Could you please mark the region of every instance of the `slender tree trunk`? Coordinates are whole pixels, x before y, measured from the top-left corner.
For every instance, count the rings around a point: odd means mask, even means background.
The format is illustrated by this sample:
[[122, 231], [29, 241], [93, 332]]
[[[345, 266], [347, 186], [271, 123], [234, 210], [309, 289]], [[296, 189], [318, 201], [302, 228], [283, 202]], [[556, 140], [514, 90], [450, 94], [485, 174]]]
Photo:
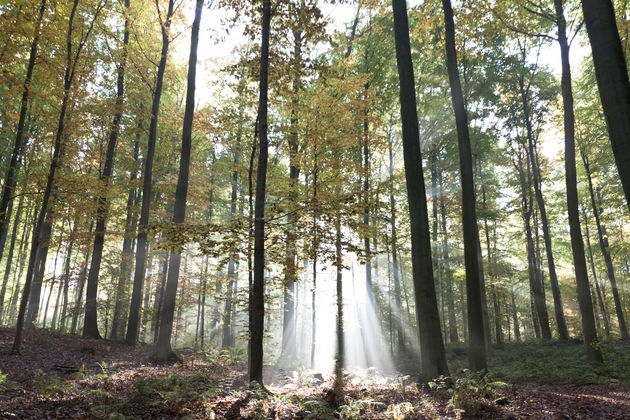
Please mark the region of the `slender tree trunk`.
[[344, 380], [343, 375], [343, 371], [345, 364], [344, 322], [342, 270], [343, 270], [341, 219], [341, 213], [338, 209], [335, 221], [335, 251], [336, 283], [336, 345], [334, 369], [334, 388], [335, 402], [342, 401], [343, 386]]
[[[127, 53], [127, 46], [129, 42], [129, 18], [125, 19], [121, 61], [118, 66], [117, 73], [117, 91], [114, 116], [109, 134], [105, 163], [100, 180], [103, 185], [97, 198], [97, 209], [95, 218], [96, 222], [95, 236], [89, 273], [87, 279], [87, 287], [83, 336], [100, 339], [100, 334], [98, 330], [97, 311], [98, 283], [103, 250], [106, 225], [108, 214], [108, 203], [107, 196], [111, 181], [114, 163], [114, 158], [123, 111], [124, 97], [124, 84]], [[125, 0], [125, 8], [129, 10], [129, 0]]]
[[411, 226], [412, 265], [416, 303], [416, 311], [421, 349], [422, 379], [427, 380], [442, 375], [448, 375], [448, 371], [441, 332], [432, 267], [430, 237], [424, 181], [420, 148], [413, 68], [411, 57], [408, 20], [405, 0], [392, 0], [396, 52], [400, 89], [400, 98], [404, 161]]
[[393, 141], [390, 135], [389, 142], [389, 165], [390, 187], [390, 202], [391, 228], [392, 236], [391, 240], [392, 256], [392, 264], [394, 288], [394, 299], [397, 312], [396, 319], [396, 329], [398, 344], [398, 349], [399, 353], [406, 353], [405, 339], [402, 326], [403, 326], [402, 314], [401, 293], [399, 274], [398, 259], [397, 233], [396, 224], [396, 212], [394, 196], [394, 187], [393, 148]]
[[[129, 302], [129, 284], [133, 262], [133, 236], [135, 236], [138, 214], [133, 210], [138, 200], [138, 193], [136, 188], [132, 187], [129, 189], [126, 206], [126, 213], [125, 232], [122, 246], [120, 275], [117, 284], [115, 297], [116, 301], [114, 309], [112, 324], [112, 340], [119, 341], [123, 339], [124, 335], [124, 328]], [[138, 126], [138, 131], [134, 146], [134, 161], [136, 165], [131, 171], [129, 183], [133, 184], [137, 177], [137, 166], [139, 159], [139, 154], [140, 132], [143, 128], [142, 119], [139, 119]], [[141, 104], [140, 109], [144, 109]]]
[[[296, 330], [293, 326], [295, 322], [295, 285], [297, 278], [296, 255], [296, 218], [293, 211], [289, 210], [287, 217], [288, 230], [287, 234], [285, 272], [283, 301], [282, 357], [290, 360], [296, 357]], [[298, 120], [298, 97], [300, 85], [300, 74], [302, 63], [302, 42], [303, 36], [301, 31], [293, 30], [294, 44], [293, 61], [294, 59], [293, 94], [291, 105], [290, 131], [288, 136], [289, 154], [289, 202], [295, 205], [297, 198], [297, 186], [300, 169], [297, 165], [298, 141], [298, 130], [297, 126]]]
[[[231, 253], [230, 259], [228, 263], [228, 280], [227, 291], [223, 314], [224, 315], [223, 322], [222, 347], [230, 347], [235, 345], [232, 324], [232, 306], [233, 302], [234, 286], [237, 275], [236, 270], [236, 266], [238, 263], [238, 254], [235, 249]], [[239, 125], [236, 141], [236, 145], [233, 151], [233, 162], [234, 166], [232, 174], [230, 213], [231, 222], [235, 220], [237, 215], [238, 181], [238, 167], [240, 159], [241, 147], [241, 134]]]
[[526, 127], [528, 143], [527, 148], [532, 169], [535, 195], [538, 206], [542, 226], [550, 280], [554, 304], [554, 309], [558, 330], [560, 340], [565, 341], [569, 338], [566, 322], [563, 311], [563, 307], [561, 295], [555, 267], [555, 260], [553, 255], [551, 237], [548, 223], [545, 203], [541, 188], [541, 180], [533, 131], [529, 103], [529, 92], [525, 87], [523, 77], [519, 77], [519, 84]]
[[441, 220], [443, 236], [442, 241], [442, 253], [444, 261], [444, 269], [446, 280], [445, 289], [446, 287], [446, 295], [448, 316], [449, 336], [450, 342], [457, 342], [459, 341], [455, 311], [453, 292], [454, 283], [449, 261], [450, 261], [448, 242], [448, 236], [446, 216], [445, 200], [443, 186], [443, 179], [441, 174], [438, 175], [439, 187]]
[[[554, 0], [558, 30], [558, 38], [561, 52], [562, 68], [562, 76], [561, 80], [564, 117], [565, 147], [565, 168], [567, 192], [567, 202], [570, 232], [577, 287], [578, 301], [580, 309], [585, 348], [588, 361], [602, 362], [603, 358], [599, 349], [599, 342], [595, 326], [592, 302], [589, 287], [587, 269], [579, 217], [577, 181], [575, 158], [575, 119], [573, 107], [573, 96], [571, 82], [571, 73], [569, 61], [569, 47], [566, 34], [566, 25], [562, 0]], [[589, 14], [585, 8], [585, 16], [590, 35], [593, 28], [593, 22], [589, 20]], [[627, 122], [627, 129], [630, 130], [630, 111], [627, 115], [620, 115], [619, 118], [625, 118]], [[626, 98], [630, 98], [630, 87], [626, 73], [624, 74], [628, 94]], [[588, 0], [583, 0], [583, 6], [592, 3]], [[626, 189], [626, 196], [630, 199], [630, 189]], [[605, 0], [598, 3], [601, 5], [609, 2]], [[625, 184], [630, 188], [630, 178]], [[622, 66], [625, 72], [625, 60]], [[603, 97], [601, 102], [606, 103]], [[630, 159], [630, 152], [627, 157]]]
[[593, 185], [590, 167], [590, 162], [583, 147], [580, 149], [588, 182], [589, 192], [594, 217], [596, 224], [600, 249], [603, 255], [608, 277], [611, 285], [621, 338], [625, 340], [629, 337], [624, 316], [614, 268], [609, 250], [608, 238], [606, 232], [606, 227], [601, 223], [600, 216], [603, 212], [603, 210], [597, 201]]
[[[5, 228], [0, 230], [0, 262], [2, 259], [3, 251], [4, 251], [8, 234], [8, 229], [11, 218], [13, 211], [13, 205], [14, 201], [11, 199], [9, 203], [5, 213], [0, 213], [0, 223], [5, 223]], [[13, 194], [15, 192], [15, 188], [17, 184], [17, 178], [14, 177], [12, 181], [14, 185], [7, 186], [7, 190], [11, 190]], [[7, 219], [5, 221], [1, 219]], [[22, 200], [22, 195], [21, 200]]]
[[[591, 268], [593, 274], [593, 278], [597, 295], [591, 293], [593, 302], [598, 302], [603, 321], [604, 321], [604, 327], [606, 336], [609, 337], [610, 335], [610, 327], [608, 314], [603, 301], [600, 288], [598, 280], [590, 241], [590, 237], [588, 221], [587, 215], [585, 210], [583, 208], [583, 217], [585, 228], [585, 235], [587, 247], [588, 256]], [[595, 313], [594, 315], [597, 322], [597, 318]]]
[[[88, 249], [85, 253], [84, 262], [78, 277], [78, 287], [77, 292], [75, 298], [75, 306], [73, 309], [73, 314], [71, 324], [71, 334], [75, 334], [78, 323], [79, 312], [82, 306], [83, 293], [84, 289], [87, 272], [87, 268], [88, 262], [90, 258], [90, 253], [91, 249]], [[89, 233], [91, 233], [93, 228], [93, 223], [90, 223]]]
[[154, 298], [154, 302], [152, 318], [153, 343], [157, 343], [159, 329], [161, 320], [161, 310], [163, 306], [164, 294], [165, 287], [168, 270], [169, 258], [169, 252], [164, 250], [164, 258], [162, 263], [162, 267], [160, 271], [160, 277], [158, 282], [156, 282], [156, 288]]
[[[581, 0], [586, 27], [590, 41], [598, 86], [613, 152], [628, 206], [630, 209], [630, 85], [626, 61], [617, 28], [612, 0]], [[557, 10], [562, 4], [555, 0]]]
[[30, 240], [30, 233], [31, 229], [27, 228], [37, 219], [37, 208], [33, 212], [29, 209], [22, 231], [22, 233], [18, 255], [19, 265], [19, 270], [14, 271], [13, 281], [14, 285], [8, 310], [8, 320], [12, 320], [15, 316], [15, 313], [17, 309], [17, 302], [19, 294], [19, 281], [22, 277], [24, 271], [26, 260], [28, 243]]
[[312, 218], [313, 230], [313, 236], [312, 240], [313, 246], [312, 260], [313, 286], [311, 299], [312, 311], [312, 329], [310, 354], [311, 368], [314, 369], [315, 363], [316, 339], [317, 325], [316, 321], [317, 309], [316, 303], [317, 283], [317, 269], [319, 244], [317, 220], [318, 210], [318, 198], [317, 194], [318, 190], [318, 175], [319, 171], [317, 163], [317, 146], [314, 147], [313, 155], [315, 160], [313, 174], [313, 214]]
[[70, 270], [72, 253], [75, 239], [74, 236], [76, 227], [78, 222], [75, 221], [73, 226], [70, 231], [70, 235], [68, 247], [66, 252], [66, 256], [64, 264], [63, 279], [63, 288], [62, 307], [59, 319], [59, 330], [65, 333], [66, 327], [66, 320], [68, 297], [68, 293], [70, 278]]
[[486, 350], [486, 340], [483, 321], [482, 298], [480, 273], [482, 269], [480, 262], [478, 228], [477, 223], [472, 161], [468, 128], [468, 118], [464, 103], [457, 64], [457, 58], [455, 42], [455, 32], [453, 18], [453, 12], [450, 0], [442, 0], [445, 22], [445, 41], [451, 96], [455, 113], [457, 130], [460, 160], [460, 170], [462, 189], [462, 198], [464, 241], [469, 329], [469, 367], [475, 371], [487, 369]]
[[201, 294], [200, 329], [199, 333], [200, 347], [202, 351], [205, 347], [205, 317], [206, 295], [207, 283], [208, 261], [208, 256], [205, 259], [204, 267], [201, 280], [201, 288], [202, 286]]
[[263, 0], [262, 15], [262, 28], [260, 66], [260, 78], [258, 120], [258, 129], [259, 149], [257, 175], [254, 229], [254, 245], [253, 282], [250, 295], [249, 312], [250, 345], [251, 349], [249, 367], [249, 380], [263, 384], [263, 345], [264, 323], [264, 287], [265, 253], [264, 237], [265, 221], [265, 200], [268, 153], [267, 124], [269, 49], [269, 43], [271, 12], [271, 0]]
[[[194, 111], [195, 90], [197, 59], [197, 50], [199, 39], [199, 30], [203, 7], [203, 0], [196, 0], [195, 15], [191, 35], [191, 43], [188, 68], [187, 90], [183, 129], [180, 163], [172, 223], [179, 226], [184, 223], [185, 219], [188, 185]], [[179, 276], [181, 257], [181, 246], [178, 246], [170, 255], [169, 267], [158, 339], [152, 358], [159, 360], [165, 360], [176, 357], [171, 347], [171, 338], [173, 327], [173, 320]]]
[[53, 293], [55, 284], [57, 279], [56, 280], [56, 275], [58, 259], [61, 247], [61, 241], [60, 239], [55, 256], [52, 275], [50, 288], [46, 302], [46, 304], [41, 324], [44, 329], [46, 328], [46, 321], [48, 313], [50, 301]]
[[155, 151], [155, 145], [157, 137], [157, 129], [160, 105], [163, 87], [163, 82], [170, 42], [169, 33], [175, 0], [169, 0], [167, 13], [164, 21], [161, 22], [162, 46], [161, 55], [157, 73], [155, 88], [153, 94], [147, 152], [144, 161], [142, 203], [136, 245], [136, 257], [131, 301], [125, 342], [129, 345], [135, 345], [138, 339], [141, 301], [145, 272], [145, 265], [147, 253], [147, 231], [151, 200], [153, 159]]
[[[5, 236], [8, 229], [10, 214], [7, 210], [9, 203], [13, 201], [14, 188], [16, 184], [17, 172], [24, 142], [24, 130], [29, 101], [31, 81], [37, 57], [41, 26], [45, 12], [47, 0], [41, 0], [39, 11], [34, 29], [33, 40], [31, 45], [26, 74], [23, 85], [21, 104], [14, 145], [10, 160], [9, 166], [6, 173], [0, 199], [0, 237]], [[2, 260], [4, 245], [0, 249], [0, 260]]]
[[513, 319], [514, 333], [515, 339], [518, 343], [519, 342], [521, 338], [519, 323], [517, 308], [516, 306], [515, 299], [514, 291], [512, 289], [511, 291], [511, 298]]

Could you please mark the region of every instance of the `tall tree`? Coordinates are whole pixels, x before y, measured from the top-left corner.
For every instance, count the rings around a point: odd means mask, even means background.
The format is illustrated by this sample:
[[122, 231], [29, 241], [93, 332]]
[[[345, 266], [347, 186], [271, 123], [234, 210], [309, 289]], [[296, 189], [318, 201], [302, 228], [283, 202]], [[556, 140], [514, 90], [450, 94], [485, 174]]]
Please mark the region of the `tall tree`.
[[[561, 54], [562, 71], [561, 84], [563, 103], [565, 146], [565, 170], [567, 194], [567, 204], [572, 251], [576, 277], [577, 291], [582, 323], [582, 330], [587, 358], [592, 361], [600, 362], [603, 360], [599, 347], [590, 292], [584, 247], [579, 217], [579, 209], [575, 155], [575, 117], [573, 105], [573, 96], [569, 55], [569, 45], [566, 30], [566, 22], [564, 14], [563, 0], [554, 0], [558, 32], [558, 38]], [[629, 90], [628, 98], [630, 98], [630, 85]], [[600, 3], [607, 3], [606, 0]]]
[[469, 346], [468, 359], [470, 370], [477, 371], [487, 368], [485, 335], [483, 318], [480, 273], [482, 269], [481, 264], [478, 227], [476, 213], [476, 201], [474, 185], [472, 158], [467, 116], [457, 64], [457, 59], [453, 13], [450, 0], [442, 0], [445, 25], [445, 44], [451, 96], [455, 113], [459, 151], [462, 192], [462, 220], [464, 235], [464, 248], [465, 260], [469, 339]]
[[157, 134], [158, 120], [163, 87], [164, 74], [166, 69], [169, 47], [171, 42], [170, 33], [171, 22], [174, 11], [174, 0], [169, 0], [167, 12], [163, 17], [158, 1], [156, 5], [161, 30], [162, 44], [161, 54], [157, 72], [155, 85], [153, 93], [149, 131], [146, 155], [144, 161], [142, 201], [136, 246], [136, 256], [133, 285], [127, 331], [125, 342], [130, 345], [134, 345], [138, 339], [141, 303], [147, 253], [147, 231], [151, 201], [153, 162]]
[[265, 201], [268, 155], [268, 82], [269, 60], [269, 47], [271, 12], [270, 0], [263, 0], [262, 9], [260, 65], [259, 96], [259, 101], [257, 121], [258, 141], [259, 145], [258, 164], [256, 176], [256, 191], [254, 221], [254, 247], [253, 270], [253, 282], [250, 294], [249, 309], [250, 350], [248, 373], [250, 382], [256, 382], [263, 385], [263, 351], [264, 317], [265, 227]]
[[105, 162], [100, 180], [104, 184], [97, 198], [97, 208], [95, 217], [96, 223], [95, 236], [89, 273], [87, 279], [84, 328], [83, 337], [101, 338], [98, 328], [97, 315], [97, 305], [98, 283], [102, 257], [108, 209], [108, 202], [107, 195], [111, 181], [114, 163], [114, 159], [123, 111], [124, 98], [125, 72], [127, 56], [127, 48], [129, 41], [129, 17], [127, 13], [129, 9], [129, 0], [124, 0], [125, 18], [121, 56], [117, 71], [115, 110], [109, 135]]
[[411, 227], [411, 255], [418, 327], [421, 347], [422, 378], [428, 380], [441, 375], [448, 375], [448, 371], [441, 331], [433, 274], [426, 197], [420, 147], [414, 76], [409, 37], [409, 29], [406, 0], [392, 0], [396, 54], [399, 80], [404, 162]]
[[[175, 202], [172, 222], [176, 226], [181, 225], [185, 219], [188, 188], [193, 121], [194, 114], [197, 55], [200, 25], [204, 1], [196, 0], [195, 15], [191, 32], [191, 44], [189, 57], [186, 101], [183, 126], [182, 143], [178, 179], [175, 196]], [[176, 249], [170, 253], [168, 273], [164, 296], [158, 339], [152, 357], [157, 360], [168, 360], [174, 356], [171, 346], [171, 339], [181, 259], [181, 249]]]

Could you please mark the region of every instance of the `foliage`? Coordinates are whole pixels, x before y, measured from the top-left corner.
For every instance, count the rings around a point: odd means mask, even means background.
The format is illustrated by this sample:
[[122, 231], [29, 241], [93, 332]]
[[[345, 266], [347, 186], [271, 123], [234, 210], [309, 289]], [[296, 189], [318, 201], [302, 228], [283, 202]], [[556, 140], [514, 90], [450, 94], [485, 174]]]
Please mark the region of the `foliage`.
[[508, 391], [511, 386], [505, 382], [495, 381], [485, 372], [474, 372], [466, 371], [463, 376], [455, 380], [454, 386], [449, 391], [452, 395], [449, 402], [456, 411], [460, 411], [468, 415], [475, 415], [489, 407], [489, 400], [500, 401], [500, 396], [498, 393]]

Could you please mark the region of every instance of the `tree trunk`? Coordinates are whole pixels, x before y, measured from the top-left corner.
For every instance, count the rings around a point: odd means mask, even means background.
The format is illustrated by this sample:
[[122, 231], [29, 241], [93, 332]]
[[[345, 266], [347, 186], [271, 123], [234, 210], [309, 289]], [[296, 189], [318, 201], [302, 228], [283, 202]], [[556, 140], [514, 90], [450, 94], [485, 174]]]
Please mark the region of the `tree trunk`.
[[157, 342], [161, 318], [161, 310], [163, 306], [164, 294], [169, 262], [169, 251], [164, 251], [164, 258], [162, 262], [162, 266], [160, 273], [159, 281], [156, 282], [152, 319], [153, 343]]
[[336, 402], [342, 400], [343, 386], [343, 371], [345, 364], [344, 322], [342, 270], [343, 271], [342, 254], [341, 212], [338, 209], [335, 221], [335, 251], [336, 283], [336, 345], [334, 369], [334, 383], [333, 388]]
[[147, 231], [151, 200], [153, 159], [155, 151], [155, 145], [157, 137], [157, 129], [160, 105], [163, 87], [163, 82], [167, 61], [168, 52], [170, 44], [169, 31], [174, 10], [174, 0], [169, 0], [167, 13], [164, 20], [161, 24], [162, 44], [161, 56], [157, 72], [155, 88], [153, 94], [147, 151], [144, 161], [142, 203], [136, 245], [136, 256], [132, 294], [125, 342], [129, 345], [135, 345], [138, 339], [140, 315], [140, 310], [145, 272], [145, 265], [147, 254]]
[[264, 324], [264, 282], [265, 260], [265, 215], [265, 202], [268, 149], [267, 127], [269, 50], [269, 43], [271, 12], [270, 0], [263, 0], [262, 9], [262, 29], [260, 61], [260, 78], [258, 120], [258, 129], [259, 149], [257, 175], [254, 228], [254, 246], [253, 279], [250, 298], [249, 310], [250, 348], [250, 361], [248, 369], [250, 383], [254, 381], [263, 384], [263, 346]]
[[[188, 186], [192, 133], [195, 101], [195, 90], [197, 59], [197, 51], [199, 39], [199, 30], [203, 7], [203, 0], [196, 0], [195, 14], [191, 34], [191, 43], [188, 67], [188, 73], [186, 103], [184, 116], [182, 142], [179, 172], [175, 198], [175, 204], [172, 221], [174, 225], [181, 225], [185, 222], [186, 205]], [[158, 338], [152, 358], [159, 360], [166, 360], [177, 357], [172, 350], [170, 342], [173, 328], [173, 320], [179, 276], [181, 257], [181, 246], [178, 245], [171, 253], [170, 257], [168, 275], [166, 284]]]
[[513, 316], [513, 323], [515, 339], [518, 343], [519, 342], [521, 338], [520, 331], [518, 315], [517, 309], [515, 301], [514, 291], [512, 289], [511, 291], [512, 310]]
[[[87, 267], [90, 257], [90, 253], [91, 249], [88, 249], [85, 254], [83, 265], [78, 277], [78, 289], [75, 298], [75, 306], [73, 309], [73, 313], [71, 325], [71, 334], [75, 334], [78, 323], [79, 310], [82, 306], [83, 291], [84, 289], [87, 272]], [[89, 233], [91, 234], [94, 225], [92, 221], [89, 228]]]
[[441, 331], [433, 274], [426, 197], [420, 148], [414, 78], [410, 47], [408, 19], [405, 0], [392, 0], [396, 52], [400, 89], [400, 98], [405, 172], [411, 225], [412, 268], [416, 301], [416, 312], [421, 349], [422, 375], [423, 380], [429, 380], [440, 375], [448, 375], [448, 371]]
[[[287, 216], [288, 229], [287, 234], [283, 306], [282, 357], [290, 361], [296, 357], [296, 331], [294, 327], [295, 321], [295, 283], [297, 279], [296, 254], [296, 219], [293, 209], [289, 209]], [[298, 142], [298, 113], [297, 108], [300, 83], [300, 74], [302, 58], [302, 40], [303, 36], [301, 31], [293, 30], [294, 42], [294, 56], [293, 96], [291, 102], [291, 111], [290, 126], [288, 138], [289, 152], [289, 203], [296, 204], [297, 199], [297, 187], [300, 170], [297, 164]]]
[[[595, 326], [593, 310], [589, 286], [587, 269], [579, 217], [577, 181], [575, 158], [575, 143], [573, 97], [571, 82], [571, 73], [569, 61], [569, 47], [566, 34], [566, 28], [562, 0], [554, 0], [558, 29], [558, 38], [561, 52], [562, 68], [562, 76], [561, 80], [564, 117], [565, 147], [565, 168], [567, 192], [567, 203], [570, 232], [577, 287], [578, 301], [580, 309], [585, 348], [588, 361], [602, 362], [603, 358], [599, 350], [599, 343]], [[585, 11], [589, 33], [592, 32], [593, 23]], [[627, 98], [630, 98], [630, 88], [628, 84], [627, 74], [624, 73], [628, 92]], [[621, 115], [620, 118], [625, 117], [628, 122], [629, 115]], [[584, 0], [582, 4], [589, 4], [590, 0]], [[626, 190], [628, 198], [630, 196], [630, 190]], [[609, 3], [608, 1], [603, 1], [598, 4]], [[626, 183], [630, 188], [630, 180]], [[626, 125], [630, 131], [630, 124]], [[625, 73], [625, 60], [623, 67]]]
[[594, 217], [596, 224], [600, 249], [603, 255], [608, 277], [611, 284], [620, 333], [622, 339], [628, 339], [628, 333], [622, 307], [621, 300], [619, 294], [614, 268], [609, 250], [608, 238], [606, 232], [606, 227], [601, 223], [600, 216], [604, 211], [597, 202], [593, 185], [589, 159], [583, 147], [580, 149], [588, 182], [589, 192]]
[[396, 224], [396, 212], [394, 194], [394, 179], [393, 156], [393, 141], [390, 135], [388, 148], [389, 154], [390, 198], [391, 231], [392, 233], [391, 244], [392, 252], [392, 265], [394, 288], [394, 300], [397, 313], [396, 318], [396, 330], [398, 345], [398, 349], [399, 353], [406, 353], [405, 337], [403, 331], [402, 307], [401, 298], [401, 292], [399, 275], [398, 258], [397, 233]]
[[455, 113], [460, 160], [460, 170], [462, 189], [462, 200], [464, 240], [469, 332], [469, 366], [471, 370], [478, 371], [487, 368], [486, 351], [486, 340], [483, 320], [481, 280], [480, 275], [482, 268], [480, 263], [478, 227], [477, 223], [472, 161], [468, 128], [468, 118], [464, 103], [457, 64], [457, 60], [453, 14], [450, 0], [442, 0], [445, 23], [445, 43], [451, 95]]
[[[103, 184], [97, 199], [96, 223], [95, 236], [89, 273], [87, 279], [87, 288], [85, 310], [85, 317], [83, 337], [101, 338], [98, 328], [97, 315], [97, 305], [98, 285], [104, 242], [106, 224], [108, 213], [108, 203], [107, 196], [110, 185], [114, 162], [115, 151], [123, 112], [124, 96], [124, 84], [127, 53], [127, 47], [129, 40], [129, 18], [125, 19], [121, 61], [117, 70], [117, 91], [114, 115], [108, 141], [105, 164], [99, 181]], [[125, 0], [125, 8], [129, 10], [129, 0]]]
[[[129, 302], [129, 284], [133, 262], [133, 236], [135, 236], [138, 214], [133, 210], [138, 200], [138, 193], [137, 188], [129, 188], [126, 206], [126, 213], [125, 230], [121, 255], [121, 261], [120, 274], [116, 289], [115, 299], [116, 299], [113, 316], [112, 325], [112, 334], [111, 339], [117, 341], [123, 340], [124, 334], [124, 328]], [[137, 179], [137, 166], [139, 159], [140, 132], [143, 128], [142, 118], [138, 120], [138, 129], [134, 146], [134, 161], [136, 165], [131, 171], [129, 182], [131, 184]], [[141, 104], [140, 108], [142, 111], [143, 107]]]
[[73, 247], [75, 239], [74, 237], [77, 224], [76, 220], [70, 232], [69, 244], [66, 253], [66, 258], [64, 263], [63, 282], [63, 299], [62, 307], [59, 320], [59, 330], [64, 333], [66, 329], [66, 320], [68, 297], [68, 293], [70, 278], [70, 269]]
[[[594, 262], [590, 240], [590, 235], [589, 230], [588, 219], [585, 211], [583, 208], [583, 217], [585, 228], [585, 235], [587, 247], [588, 256], [595, 286], [596, 296], [592, 293], [592, 301], [598, 302], [603, 321], [604, 321], [604, 327], [606, 336], [609, 337], [610, 335], [610, 327], [608, 315], [607, 311], [605, 307], [604, 302], [602, 298]], [[597, 322], [596, 314], [594, 314], [596, 319]]]
[[613, 152], [628, 206], [630, 209], [630, 85], [626, 61], [617, 28], [612, 0], [581, 0], [586, 27], [590, 41], [598, 86]]
[[526, 126], [528, 145], [527, 149], [532, 168], [534, 189], [540, 215], [542, 226], [550, 280], [554, 304], [554, 309], [560, 340], [565, 341], [569, 338], [568, 331], [563, 311], [563, 307], [561, 295], [555, 267], [555, 260], [553, 255], [551, 237], [548, 223], [545, 203], [541, 188], [541, 180], [539, 168], [537, 151], [535, 149], [535, 142], [531, 119], [529, 103], [529, 92], [525, 88], [523, 77], [519, 77], [519, 86]]
[[[232, 323], [232, 310], [234, 287], [237, 276], [236, 269], [238, 262], [238, 254], [235, 248], [231, 253], [228, 265], [228, 278], [227, 293], [223, 312], [222, 347], [231, 347], [235, 345]], [[233, 161], [234, 167], [232, 173], [230, 213], [230, 221], [236, 220], [237, 210], [238, 188], [238, 166], [240, 161], [241, 145], [241, 133], [239, 124], [236, 140], [236, 144], [233, 153]], [[210, 201], [212, 206], [213, 189], [210, 192]]]

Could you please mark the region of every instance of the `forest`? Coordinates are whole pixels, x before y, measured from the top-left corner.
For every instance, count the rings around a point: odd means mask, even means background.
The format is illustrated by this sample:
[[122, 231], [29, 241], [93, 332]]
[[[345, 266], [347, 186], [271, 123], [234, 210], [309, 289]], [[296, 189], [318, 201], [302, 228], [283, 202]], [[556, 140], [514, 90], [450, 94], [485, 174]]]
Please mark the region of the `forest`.
[[630, 419], [630, 85], [627, 60], [630, 41], [630, 0], [0, 0], [0, 419], [64, 419], [401, 419], [522, 418]]

